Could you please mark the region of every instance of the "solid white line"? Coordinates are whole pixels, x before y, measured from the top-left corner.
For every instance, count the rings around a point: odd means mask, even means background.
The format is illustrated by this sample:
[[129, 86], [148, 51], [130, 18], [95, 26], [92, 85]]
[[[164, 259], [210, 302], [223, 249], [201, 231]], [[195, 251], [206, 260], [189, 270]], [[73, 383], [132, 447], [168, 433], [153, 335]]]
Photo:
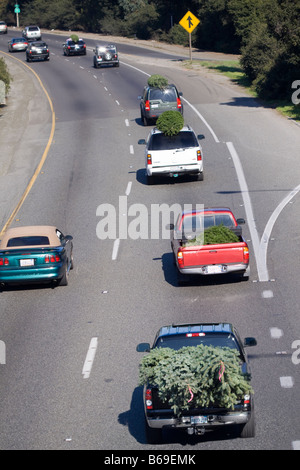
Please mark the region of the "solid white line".
[[182, 98], [193, 110], [198, 116], [206, 126], [211, 133], [216, 143], [218, 143], [220, 142], [218, 138], [212, 128], [205, 119], [199, 111], [190, 103], [184, 98]]
[[260, 242], [254, 219], [254, 216], [252, 208], [252, 204], [250, 199], [248, 187], [246, 181], [241, 163], [238, 155], [232, 143], [233, 142], [226, 142], [226, 144], [233, 160], [235, 167], [243, 200], [245, 208], [247, 220], [251, 236], [257, 267], [259, 280], [268, 280], [268, 273], [266, 264], [260, 259], [259, 254], [259, 250]]
[[114, 242], [112, 256], [112, 260], [116, 260], [117, 258], [120, 242], [120, 239], [116, 239]]
[[259, 258], [263, 260], [263, 264], [267, 265], [267, 254], [268, 244], [273, 227], [279, 215], [284, 208], [290, 201], [295, 195], [297, 195], [300, 190], [300, 185], [298, 185], [286, 196], [276, 208], [269, 219], [262, 235], [258, 254]]
[[98, 344], [98, 339], [97, 337], [93, 337], [90, 342], [89, 348], [87, 354], [83, 367], [82, 371], [83, 377], [84, 379], [89, 378], [91, 371]]

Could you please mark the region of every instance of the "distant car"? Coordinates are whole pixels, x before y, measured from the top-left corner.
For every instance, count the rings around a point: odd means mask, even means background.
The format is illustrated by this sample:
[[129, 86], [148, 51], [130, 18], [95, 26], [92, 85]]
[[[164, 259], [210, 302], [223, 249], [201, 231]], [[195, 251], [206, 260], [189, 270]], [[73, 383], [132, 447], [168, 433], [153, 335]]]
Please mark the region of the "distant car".
[[101, 67], [103, 65], [112, 65], [115, 67], [119, 67], [119, 61], [118, 54], [116, 46], [112, 44], [102, 46], [98, 44], [94, 50], [95, 55], [94, 56], [94, 67], [97, 68]]
[[28, 46], [28, 42], [25, 38], [21, 37], [17, 38], [12, 38], [8, 43], [8, 50], [9, 52], [20, 51], [24, 51], [26, 50]]
[[80, 39], [76, 42], [69, 38], [63, 44], [63, 51], [64, 55], [68, 56], [71, 55], [86, 55], [86, 45], [82, 38]]
[[183, 105], [181, 99], [182, 93], [178, 91], [175, 85], [171, 84], [163, 88], [159, 88], [150, 86], [145, 86], [143, 92], [142, 96], [139, 96], [140, 102], [140, 111], [141, 119], [144, 125], [148, 125], [155, 120], [165, 111], [174, 110], [178, 111], [183, 115]]
[[40, 29], [38, 26], [32, 25], [34, 26], [26, 26], [23, 31], [22, 34], [27, 40], [41, 40], [42, 37]]
[[29, 62], [36, 59], [39, 60], [45, 60], [43, 61], [49, 60], [49, 50], [48, 46], [45, 42], [41, 41], [30, 42], [26, 50], [26, 58], [27, 62]]
[[7, 34], [7, 25], [4, 21], [0, 21], [0, 34]]
[[61, 231], [54, 226], [22, 226], [24, 227], [11, 228], [6, 231], [0, 243], [0, 285], [52, 282], [54, 282], [64, 285], [68, 284], [69, 271], [73, 268], [73, 249], [72, 236], [68, 235], [64, 236]]
[[138, 143], [145, 146], [145, 159], [147, 183], [152, 185], [154, 177], [176, 177], [182, 175], [195, 175], [200, 182], [204, 179], [203, 166], [203, 152], [198, 139], [203, 139], [204, 135], [196, 135], [191, 126], [185, 125], [178, 134], [171, 137], [166, 135], [155, 127], [151, 131], [147, 139], [140, 139]]

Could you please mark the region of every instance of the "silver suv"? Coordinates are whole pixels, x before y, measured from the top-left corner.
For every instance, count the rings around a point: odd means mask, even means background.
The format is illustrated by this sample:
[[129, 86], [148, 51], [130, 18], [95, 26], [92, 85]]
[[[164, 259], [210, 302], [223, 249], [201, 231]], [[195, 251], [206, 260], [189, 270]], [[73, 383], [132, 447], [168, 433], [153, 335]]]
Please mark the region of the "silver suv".
[[42, 36], [41, 37], [41, 32], [39, 27], [37, 26], [26, 26], [22, 32], [23, 37], [24, 37], [28, 40], [40, 40]]
[[183, 92], [179, 92], [174, 84], [171, 84], [161, 88], [150, 86], [145, 86], [143, 92], [142, 96], [137, 97], [141, 100], [140, 103], [140, 109], [141, 119], [144, 125], [146, 126], [150, 124], [158, 118], [163, 112], [172, 110], [175, 111], [179, 111], [183, 116], [183, 106], [181, 98]]
[[109, 45], [100, 46], [102, 45], [97, 45], [95, 49], [93, 50], [95, 54], [94, 57], [94, 67], [97, 68], [101, 67], [103, 65], [112, 65], [115, 67], [119, 67], [119, 61], [118, 54], [116, 46], [112, 44], [107, 44]]

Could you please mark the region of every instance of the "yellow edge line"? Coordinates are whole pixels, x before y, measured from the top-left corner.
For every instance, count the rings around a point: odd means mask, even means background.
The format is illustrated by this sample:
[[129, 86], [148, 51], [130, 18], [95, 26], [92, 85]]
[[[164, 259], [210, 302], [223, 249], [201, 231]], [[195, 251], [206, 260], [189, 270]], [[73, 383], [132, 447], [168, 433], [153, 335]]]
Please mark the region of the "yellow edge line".
[[9, 218], [2, 229], [0, 233], [0, 237], [2, 237], [21, 207], [29, 193], [35, 182], [43, 166], [48, 154], [50, 147], [52, 143], [55, 130], [55, 114], [52, 101], [40, 78], [35, 71], [26, 64], [25, 64], [19, 59], [12, 57], [8, 54], [0, 50], [0, 52], [6, 55], [12, 59], [19, 61], [22, 65], [27, 67], [35, 76], [40, 84], [41, 87], [47, 97], [50, 107], [52, 115], [52, 123], [50, 135], [45, 149], [41, 159], [33, 175], [22, 196], [17, 205], [11, 214]]

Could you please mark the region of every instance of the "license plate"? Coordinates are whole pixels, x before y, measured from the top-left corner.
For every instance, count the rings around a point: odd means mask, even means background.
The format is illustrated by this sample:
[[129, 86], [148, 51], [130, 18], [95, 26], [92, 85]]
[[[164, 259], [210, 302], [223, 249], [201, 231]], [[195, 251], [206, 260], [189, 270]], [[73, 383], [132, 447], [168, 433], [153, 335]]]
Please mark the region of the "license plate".
[[214, 265], [210, 266], [207, 266], [207, 274], [218, 274], [223, 272], [222, 265]]
[[196, 424], [194, 425], [201, 424], [207, 424], [208, 420], [207, 422], [207, 416], [193, 416], [195, 417], [191, 417], [191, 424]]
[[24, 267], [25, 266], [34, 266], [34, 259], [21, 259], [20, 262], [20, 266]]

